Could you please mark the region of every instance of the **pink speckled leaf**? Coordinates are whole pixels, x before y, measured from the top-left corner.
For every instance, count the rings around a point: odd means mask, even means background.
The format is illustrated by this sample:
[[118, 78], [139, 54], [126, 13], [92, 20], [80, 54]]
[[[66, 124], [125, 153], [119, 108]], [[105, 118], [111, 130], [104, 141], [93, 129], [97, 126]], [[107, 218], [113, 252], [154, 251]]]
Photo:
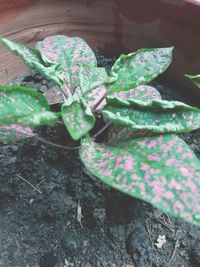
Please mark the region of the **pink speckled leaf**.
[[[117, 96], [121, 99], [123, 100], [138, 99], [146, 100], [147, 99], [161, 99], [160, 93], [153, 87], [151, 86], [145, 85], [141, 85], [137, 87], [128, 91], [124, 91], [113, 93], [112, 96]], [[87, 98], [89, 101], [89, 105], [92, 107], [97, 103], [99, 99], [105, 95], [106, 91], [106, 87], [104, 86], [100, 86], [92, 91], [92, 92], [88, 94]], [[97, 110], [101, 110], [106, 104], [106, 99], [101, 102], [101, 103], [97, 108]], [[117, 128], [119, 129], [120, 126], [118, 124]]]
[[111, 95], [107, 97], [107, 105], [104, 107], [103, 114], [106, 119], [108, 119], [114, 123], [127, 127], [134, 131], [148, 131], [153, 134], [168, 133], [180, 133], [192, 131], [200, 128], [200, 109], [188, 105], [181, 102], [175, 101], [157, 100], [144, 100], [134, 99], [124, 100], [117, 96]]
[[143, 84], [147, 84], [167, 69], [171, 62], [172, 58], [172, 53], [173, 47], [168, 47], [166, 48], [145, 49], [141, 49], [133, 53], [126, 55], [121, 55], [119, 59], [115, 63], [111, 69], [110, 76], [110, 80], [111, 84], [108, 84], [107, 88], [109, 93], [117, 92], [121, 91], [125, 91]]
[[54, 124], [58, 119], [60, 115], [59, 113], [51, 112], [48, 104], [45, 98], [41, 93], [35, 92], [30, 88], [25, 87], [21, 86], [14, 85], [12, 86], [0, 86], [0, 110], [1, 108], [0, 117], [0, 126], [15, 124], [19, 124], [28, 127], [37, 127], [35, 126]]
[[88, 131], [90, 131], [93, 127], [95, 122], [95, 118], [90, 108], [87, 104], [83, 98], [79, 98], [75, 99], [75, 97], [71, 97], [62, 105], [61, 114], [64, 123], [69, 133], [74, 140], [77, 140], [86, 135]]
[[97, 88], [105, 84], [108, 79], [108, 75], [105, 69], [105, 68], [96, 67], [87, 65], [82, 65], [84, 66], [81, 66], [79, 75], [80, 85], [81, 92], [84, 97], [85, 95], [85, 99], [87, 99], [87, 95], [96, 88]]
[[160, 94], [154, 87], [147, 85], [141, 85], [127, 91], [122, 91], [111, 94], [111, 96], [115, 96], [121, 98], [119, 99], [127, 101], [133, 99], [137, 99], [146, 101], [148, 98], [148, 100], [153, 99], [161, 99], [161, 95]]
[[36, 44], [36, 48], [40, 51], [43, 61], [48, 64], [53, 65], [58, 65], [57, 69], [59, 78], [64, 81], [62, 82], [69, 87], [72, 93], [79, 87], [79, 74], [81, 65], [84, 64], [92, 66], [97, 66], [97, 61], [95, 56], [91, 48], [87, 44], [84, 40], [78, 37], [69, 37], [61, 35], [51, 36], [46, 38], [42, 41]]
[[[82, 94], [90, 107], [92, 108], [98, 101], [106, 92], [106, 88], [104, 85], [108, 79], [108, 76], [106, 71], [105, 68], [100, 68], [91, 66], [87, 66], [85, 65], [81, 67], [80, 78], [80, 94]], [[98, 107], [98, 109], [101, 109], [105, 104], [105, 99]]]
[[40, 54], [37, 50], [37, 49], [32, 48], [25, 45], [10, 41], [8, 39], [4, 38], [0, 38], [0, 44], [4, 45], [5, 46], [11, 51], [23, 59], [26, 65], [42, 75], [48, 79], [53, 81], [61, 87], [62, 83], [57, 75], [57, 70], [56, 72], [57, 65], [45, 65], [44, 61], [42, 59]]
[[81, 143], [80, 156], [82, 161], [90, 173], [94, 175], [109, 185], [127, 194], [145, 201], [151, 204], [157, 208], [169, 214], [200, 226], [200, 162], [184, 141], [175, 135], [171, 135], [156, 136], [135, 138], [129, 141], [119, 142], [114, 146], [111, 141], [108, 145], [95, 143], [91, 138], [84, 138]]
[[[157, 99], [157, 100], [161, 99], [161, 95], [160, 94], [154, 87], [146, 85], [142, 85], [128, 91], [123, 91], [112, 94], [112, 96], [116, 96], [120, 97], [120, 99], [124, 100], [137, 99], [146, 101], [146, 99]], [[109, 135], [108, 139], [111, 140], [112, 138], [114, 142], [118, 142], [120, 140], [126, 140], [131, 138], [135, 136], [145, 136], [150, 134], [148, 131], [140, 130], [134, 132], [130, 129], [126, 127], [115, 124], [112, 124], [109, 130]]]
[[12, 124], [14, 125], [8, 125], [10, 126], [4, 125], [6, 126], [0, 126], [0, 142], [5, 144], [9, 143], [13, 143], [14, 142], [19, 141], [25, 138], [32, 137], [35, 135], [33, 131], [33, 129], [20, 126], [21, 125]]
[[[88, 105], [92, 107], [98, 100], [106, 91], [106, 90], [105, 86], [101, 85], [103, 84], [107, 81], [108, 77], [107, 72], [106, 74], [105, 68], [100, 68], [92, 66], [86, 65], [84, 65], [80, 67], [79, 78], [79, 85], [76, 89], [75, 94], [84, 96], [85, 100], [90, 104]], [[59, 86], [55, 86], [50, 89], [44, 94], [49, 104], [53, 104], [62, 103], [64, 102], [64, 97], [61, 90], [57, 87]], [[67, 90], [68, 88], [66, 83], [62, 89], [69, 98], [71, 96]]]

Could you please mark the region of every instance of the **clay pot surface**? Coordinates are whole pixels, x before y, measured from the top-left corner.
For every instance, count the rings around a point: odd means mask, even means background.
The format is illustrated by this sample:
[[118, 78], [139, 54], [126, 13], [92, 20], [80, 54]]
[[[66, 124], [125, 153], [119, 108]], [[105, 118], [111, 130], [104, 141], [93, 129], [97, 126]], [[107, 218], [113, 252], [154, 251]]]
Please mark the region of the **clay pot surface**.
[[[162, 77], [168, 84], [172, 84], [175, 88], [195, 97], [200, 94], [198, 89], [183, 77], [185, 73], [194, 74], [200, 73], [200, 1], [194, 0], [113, 0], [109, 1], [105, 0], [40, 0], [6, 0], [0, 2], [0, 10], [1, 14], [0, 23], [0, 35], [16, 41], [28, 44], [33, 44], [37, 41], [54, 34], [64, 34], [70, 36], [78, 36], [82, 37], [94, 48], [100, 49], [110, 54], [116, 54], [134, 51], [143, 47], [156, 47], [175, 46], [174, 53], [173, 63], [169, 69]], [[24, 72], [26, 68], [21, 60], [4, 48], [0, 47], [0, 79], [1, 83], [6, 83], [12, 78]]]

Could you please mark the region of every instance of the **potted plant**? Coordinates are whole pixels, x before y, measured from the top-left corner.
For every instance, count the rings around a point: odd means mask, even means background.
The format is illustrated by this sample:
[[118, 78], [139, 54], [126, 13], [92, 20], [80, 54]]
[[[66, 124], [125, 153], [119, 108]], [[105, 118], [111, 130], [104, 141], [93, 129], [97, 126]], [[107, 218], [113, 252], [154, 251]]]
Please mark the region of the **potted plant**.
[[[1, 140], [5, 143], [26, 137], [35, 137], [41, 141], [48, 142], [36, 135], [33, 130], [34, 127], [45, 125], [53, 125], [62, 122], [73, 140], [81, 140], [78, 146], [80, 158], [90, 175], [93, 175], [113, 187], [127, 194], [146, 201], [165, 212], [173, 216], [182, 218], [198, 226], [200, 222], [199, 205], [199, 184], [200, 164], [198, 159], [185, 143], [176, 134], [183, 133], [199, 129], [199, 109], [177, 101], [170, 101], [162, 100], [158, 92], [145, 84], [150, 82], [167, 68], [171, 62], [172, 56], [172, 47], [151, 49], [141, 49], [136, 52], [125, 55], [121, 55], [112, 67], [108, 74], [103, 67], [98, 67], [95, 56], [91, 48], [80, 38], [71, 38], [60, 35], [47, 38], [43, 41], [37, 43], [35, 49], [1, 38], [1, 43], [24, 59], [26, 64], [45, 77], [58, 85], [54, 98], [53, 104], [59, 104], [56, 112], [51, 109], [45, 96], [28, 88], [18, 86], [1, 86], [1, 106], [3, 111], [0, 118], [1, 128]], [[103, 116], [105, 124], [99, 131], [91, 135], [90, 132], [99, 116]], [[100, 143], [94, 142], [98, 135], [109, 128], [108, 136]], [[58, 89], [61, 94], [58, 101], [57, 94]], [[81, 216], [79, 211], [78, 220], [81, 224]], [[77, 149], [74, 147], [66, 147], [70, 149]]]

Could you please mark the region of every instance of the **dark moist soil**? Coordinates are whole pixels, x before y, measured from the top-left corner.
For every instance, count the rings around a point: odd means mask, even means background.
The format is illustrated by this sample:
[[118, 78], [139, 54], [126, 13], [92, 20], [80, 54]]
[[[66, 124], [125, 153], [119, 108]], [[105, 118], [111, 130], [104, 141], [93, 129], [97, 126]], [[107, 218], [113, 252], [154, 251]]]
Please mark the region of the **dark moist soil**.
[[[146, 203], [128, 196], [110, 188], [95, 178], [88, 176], [79, 159], [78, 151], [59, 149], [44, 144], [34, 138], [30, 138], [11, 145], [0, 145], [0, 165], [1, 169], [0, 182], [0, 267], [74, 267], [78, 266], [87, 267], [200, 267], [200, 229], [194, 226], [170, 217], [155, 209]], [[44, 92], [54, 85], [31, 72], [22, 77], [16, 79], [13, 83], [23, 84]], [[51, 141], [61, 144], [71, 144], [64, 128], [61, 126], [57, 129], [44, 127], [38, 130], [39, 135]], [[176, 94], [167, 87], [156, 82], [152, 83], [161, 93], [164, 99], [174, 99], [188, 102], [188, 100]], [[186, 141], [200, 157], [200, 132], [194, 132], [183, 136]], [[98, 53], [98, 58], [101, 65], [109, 67], [113, 62], [113, 58], [106, 58]], [[159, 236], [166, 236], [166, 242], [162, 248], [157, 248], [155, 244]], [[82, 215], [81, 220], [77, 220], [77, 214]], [[31, 185], [23, 180], [28, 181]]]

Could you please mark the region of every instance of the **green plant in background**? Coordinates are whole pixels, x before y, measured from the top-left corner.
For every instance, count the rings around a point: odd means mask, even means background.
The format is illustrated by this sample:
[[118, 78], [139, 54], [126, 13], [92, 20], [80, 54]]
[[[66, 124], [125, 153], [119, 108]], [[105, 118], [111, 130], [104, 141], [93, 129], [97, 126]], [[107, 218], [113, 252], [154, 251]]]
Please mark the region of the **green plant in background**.
[[[80, 156], [81, 160], [89, 172], [109, 185], [125, 193], [143, 200], [169, 214], [200, 226], [200, 161], [181, 138], [176, 134], [192, 131], [200, 128], [200, 109], [175, 101], [164, 101], [156, 90], [146, 84], [165, 71], [171, 62], [173, 48], [140, 49], [136, 52], [121, 56], [112, 67], [108, 74], [104, 68], [98, 67], [96, 58], [91, 48], [80, 38], [73, 38], [59, 35], [47, 38], [32, 48], [1, 38], [0, 42], [22, 58], [28, 66], [58, 85], [61, 94], [62, 100], [55, 95], [52, 104], [59, 103], [60, 112], [52, 112], [47, 100], [43, 94], [21, 86], [0, 86], [0, 142], [11, 142], [35, 135], [33, 128], [42, 125], [54, 125], [61, 120], [73, 140], [80, 140]], [[105, 126], [102, 130], [109, 127], [108, 137], [101, 143], [94, 142], [97, 135], [91, 136], [90, 131], [93, 127], [99, 113], [103, 115]]]
[[200, 74], [196, 75], [187, 75], [186, 73], [185, 77], [189, 78], [195, 85], [198, 85], [196, 86], [200, 88]]

